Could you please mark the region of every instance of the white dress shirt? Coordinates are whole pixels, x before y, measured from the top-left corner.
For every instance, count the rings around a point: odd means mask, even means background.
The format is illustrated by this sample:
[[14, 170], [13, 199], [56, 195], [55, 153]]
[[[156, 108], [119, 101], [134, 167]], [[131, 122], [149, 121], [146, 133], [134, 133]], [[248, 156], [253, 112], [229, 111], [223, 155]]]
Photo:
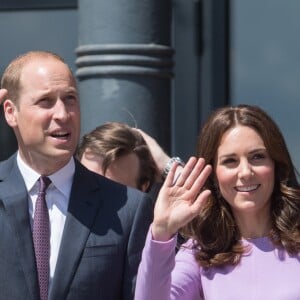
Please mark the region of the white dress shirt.
[[[47, 177], [51, 178], [51, 183], [46, 192], [46, 200], [49, 214], [50, 228], [50, 267], [49, 290], [51, 285], [54, 274], [64, 227], [67, 211], [69, 200], [73, 177], [75, 170], [75, 163], [72, 157], [66, 166]], [[38, 190], [38, 183], [37, 181], [41, 175], [28, 166], [22, 159], [18, 152], [17, 159], [17, 163], [24, 180], [28, 193], [29, 213], [32, 226], [33, 220]]]

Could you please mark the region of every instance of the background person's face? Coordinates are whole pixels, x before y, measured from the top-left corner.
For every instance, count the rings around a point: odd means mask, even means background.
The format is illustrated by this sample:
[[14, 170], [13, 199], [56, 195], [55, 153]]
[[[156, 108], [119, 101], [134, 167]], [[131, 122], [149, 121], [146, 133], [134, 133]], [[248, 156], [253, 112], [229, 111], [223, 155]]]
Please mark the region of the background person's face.
[[[137, 180], [139, 175], [139, 171], [140, 165], [138, 157], [135, 153], [131, 153], [120, 157], [111, 163], [107, 169], [105, 175], [102, 168], [103, 158], [98, 155], [93, 154], [88, 148], [83, 154], [80, 162], [92, 171], [111, 179], [115, 181], [131, 187], [138, 188], [137, 184]], [[140, 189], [144, 191], [143, 187]]]
[[40, 171], [43, 166], [47, 168], [44, 172], [50, 173], [54, 172], [66, 164], [74, 153], [78, 142], [80, 130], [80, 116], [79, 101], [75, 82], [67, 66], [61, 62], [51, 58], [45, 59], [36, 59], [25, 66], [22, 72], [21, 79], [21, 89], [17, 107], [15, 106], [11, 109], [6, 109], [7, 118], [9, 118], [9, 124], [14, 128], [18, 141], [20, 154], [25, 161], [33, 168]]

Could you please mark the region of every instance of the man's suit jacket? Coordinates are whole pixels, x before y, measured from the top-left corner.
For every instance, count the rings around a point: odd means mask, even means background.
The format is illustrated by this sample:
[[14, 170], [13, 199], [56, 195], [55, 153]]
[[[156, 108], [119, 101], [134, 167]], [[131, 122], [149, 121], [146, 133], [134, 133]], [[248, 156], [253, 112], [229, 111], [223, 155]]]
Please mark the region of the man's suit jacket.
[[[136, 274], [148, 227], [152, 220], [153, 204], [148, 196], [134, 189], [129, 188], [89, 171], [77, 161], [71, 192], [69, 205], [58, 259], [51, 289], [49, 293], [49, 300], [94, 300], [108, 300], [133, 299]], [[16, 163], [16, 154], [0, 164], [0, 300], [38, 300], [38, 284], [28, 207], [28, 194], [22, 177]]]

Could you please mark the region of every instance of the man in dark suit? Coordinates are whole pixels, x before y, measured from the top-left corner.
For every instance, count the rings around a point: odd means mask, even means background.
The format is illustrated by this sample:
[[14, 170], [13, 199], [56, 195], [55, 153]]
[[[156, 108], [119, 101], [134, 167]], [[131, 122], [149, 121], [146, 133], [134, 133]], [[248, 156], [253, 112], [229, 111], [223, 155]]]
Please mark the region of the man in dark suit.
[[[152, 220], [152, 201], [145, 194], [107, 179], [88, 170], [73, 158], [80, 134], [80, 108], [75, 78], [69, 68], [60, 57], [48, 52], [34, 51], [25, 54], [12, 61], [4, 72], [1, 83], [2, 87], [8, 91], [7, 96], [4, 90], [0, 90], [0, 98], [6, 96], [3, 103], [4, 113], [7, 122], [14, 130], [18, 144], [18, 152], [0, 165], [0, 300], [45, 300], [80, 300], [108, 300], [133, 299], [136, 274], [147, 230]], [[35, 206], [38, 201], [38, 181], [41, 176], [46, 176], [52, 181], [46, 191], [46, 210], [49, 216], [49, 233], [50, 255], [47, 264], [49, 274], [46, 297], [41, 290], [41, 272], [38, 266], [37, 250], [32, 234], [36, 211]]]

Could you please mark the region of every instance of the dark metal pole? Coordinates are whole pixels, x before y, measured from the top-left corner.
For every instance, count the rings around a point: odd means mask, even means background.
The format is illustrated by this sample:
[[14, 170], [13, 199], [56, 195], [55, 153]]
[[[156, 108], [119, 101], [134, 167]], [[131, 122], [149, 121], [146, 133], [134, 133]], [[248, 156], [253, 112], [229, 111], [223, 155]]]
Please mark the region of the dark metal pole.
[[116, 121], [125, 122], [132, 126], [136, 126], [145, 130], [155, 137], [166, 150], [170, 151], [171, 101], [171, 83], [173, 63], [172, 59], [173, 51], [170, 45], [171, 41], [171, 12], [172, 8], [170, 0], [111, 0], [103, 1], [93, 0], [87, 1], [79, 0], [79, 45], [76, 51], [77, 57], [76, 61], [81, 100], [82, 128], [82, 134], [107, 121]]

